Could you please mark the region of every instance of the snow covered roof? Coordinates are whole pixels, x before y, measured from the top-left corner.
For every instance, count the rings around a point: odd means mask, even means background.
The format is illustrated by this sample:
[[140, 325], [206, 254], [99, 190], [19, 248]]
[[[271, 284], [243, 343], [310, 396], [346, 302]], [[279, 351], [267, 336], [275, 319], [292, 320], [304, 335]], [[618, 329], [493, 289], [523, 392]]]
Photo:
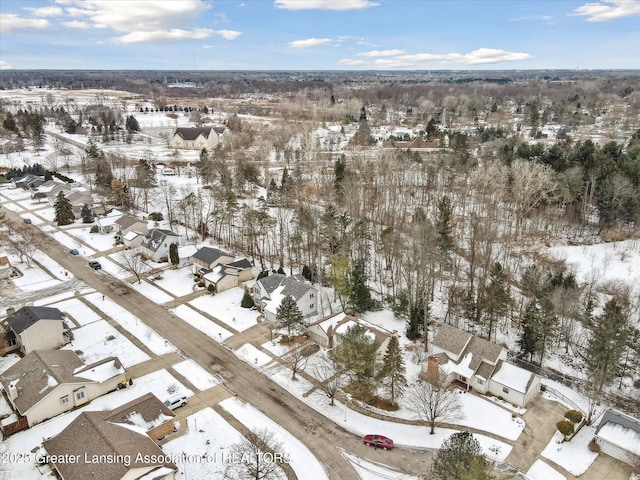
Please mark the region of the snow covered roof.
[[101, 383], [118, 375], [125, 373], [125, 369], [116, 357], [110, 357], [85, 367], [77, 368], [74, 372], [74, 376], [84, 378], [96, 382]]
[[599, 429], [598, 437], [635, 455], [640, 456], [640, 432], [634, 430], [612, 422], [608, 422]]
[[535, 374], [514, 365], [500, 361], [496, 367], [496, 369], [491, 377], [492, 380], [521, 393], [526, 393], [531, 382]]
[[193, 257], [193, 255], [199, 250], [196, 246], [192, 244], [188, 244], [180, 247], [178, 247], [178, 254], [179, 258], [186, 258]]

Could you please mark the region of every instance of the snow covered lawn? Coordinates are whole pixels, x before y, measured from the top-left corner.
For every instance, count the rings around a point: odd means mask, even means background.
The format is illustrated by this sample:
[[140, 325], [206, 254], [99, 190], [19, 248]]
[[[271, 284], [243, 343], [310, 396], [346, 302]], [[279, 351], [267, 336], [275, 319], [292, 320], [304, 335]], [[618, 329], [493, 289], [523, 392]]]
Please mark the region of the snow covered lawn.
[[542, 460], [536, 460], [527, 473], [528, 478], [532, 480], [566, 480], [566, 477], [558, 472]]
[[210, 313], [216, 318], [236, 330], [243, 331], [257, 324], [257, 320], [259, 313], [255, 310], [246, 309], [240, 306], [244, 291], [241, 287], [236, 287], [215, 295], [204, 295], [193, 300], [189, 303], [200, 310]]
[[194, 361], [191, 358], [171, 366], [174, 370], [186, 378], [197, 388], [201, 391], [208, 389], [219, 384], [221, 382]]
[[144, 280], [143, 279], [141, 283], [135, 282], [129, 286], [154, 302], [154, 303], [161, 304], [174, 300], [175, 299], [163, 291], [155, 287], [151, 284]]
[[150, 359], [150, 357], [134, 345], [126, 338], [104, 320], [100, 320], [79, 328], [73, 330], [74, 338], [73, 342], [62, 348], [75, 351], [81, 351], [80, 357], [84, 359], [85, 363], [89, 364], [110, 356], [117, 356], [125, 367], [129, 367]]
[[[10, 260], [13, 266], [17, 268], [24, 276], [12, 278], [14, 285], [21, 290], [31, 292], [48, 288], [60, 284], [60, 279], [54, 278], [32, 261], [30, 269], [26, 263], [22, 263], [16, 258], [10, 255]], [[57, 269], [60, 269], [59, 264]]]
[[161, 272], [162, 279], [158, 280], [153, 280], [149, 279], [150, 282], [159, 286], [176, 297], [181, 297], [190, 294], [194, 292], [194, 286], [198, 284], [194, 283], [192, 270], [188, 267], [177, 269], [168, 269]]
[[558, 431], [552, 438], [541, 454], [545, 458], [550, 460], [563, 468], [573, 475], [579, 476], [585, 473], [598, 456], [598, 453], [592, 452], [588, 449], [588, 445], [595, 435], [595, 427], [584, 426], [570, 442], [558, 443], [563, 437]]
[[396, 470], [391, 467], [367, 460], [360, 458], [341, 449], [341, 455], [349, 461], [358, 474], [361, 480], [378, 480], [382, 479], [393, 480], [419, 480], [419, 477], [416, 477], [405, 474]]
[[95, 251], [89, 248], [84, 245], [75, 237], [69, 236], [70, 231], [65, 232], [57, 231], [52, 235], [55, 240], [69, 249], [77, 249], [80, 255], [85, 256], [91, 256], [95, 254]]
[[87, 325], [93, 322], [100, 320], [102, 317], [86, 305], [80, 300], [76, 298], [73, 298], [49, 305], [47, 306], [58, 308], [64, 313], [69, 315], [82, 326]]
[[98, 251], [104, 251], [113, 248], [115, 240], [113, 234], [90, 233], [91, 224], [86, 227], [88, 228], [68, 230], [67, 233], [75, 238], [79, 241], [81, 241]]
[[186, 305], [181, 305], [176, 308], [170, 310], [176, 315], [211, 338], [217, 341], [222, 341], [232, 336], [233, 334], [220, 326], [216, 323], [210, 320]]
[[97, 292], [84, 297], [90, 302], [122, 326], [122, 327], [133, 335], [150, 350], [157, 355], [161, 355], [176, 351], [176, 348], [167, 340], [160, 336], [152, 329], [140, 320], [133, 314], [108, 298], [102, 301], [103, 296]]
[[246, 362], [254, 366], [263, 366], [267, 364], [273, 360], [269, 355], [261, 351], [254, 346], [250, 344], [244, 344], [236, 350], [234, 352], [237, 356]]
[[301, 478], [317, 480], [328, 479], [328, 476], [322, 465], [304, 444], [279, 425], [260, 412], [251, 405], [243, 403], [236, 398], [229, 398], [218, 404], [249, 429], [254, 430], [265, 428], [274, 433], [275, 440], [282, 442], [283, 448], [283, 454], [288, 454], [290, 461], [289, 465], [293, 468], [298, 478]]

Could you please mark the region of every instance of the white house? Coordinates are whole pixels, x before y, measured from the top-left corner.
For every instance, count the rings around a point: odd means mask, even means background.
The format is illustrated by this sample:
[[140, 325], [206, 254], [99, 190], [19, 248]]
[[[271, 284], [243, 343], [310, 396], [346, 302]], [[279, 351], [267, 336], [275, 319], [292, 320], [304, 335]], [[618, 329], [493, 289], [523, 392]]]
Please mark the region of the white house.
[[596, 434], [595, 441], [600, 447], [601, 452], [611, 456], [621, 461], [632, 465], [640, 459], [640, 420], [615, 410], [609, 409], [604, 414], [596, 430]]
[[523, 407], [539, 392], [540, 376], [506, 362], [507, 358], [507, 350], [501, 346], [449, 325], [441, 325], [432, 342], [430, 357], [422, 364], [422, 369], [430, 380], [444, 379], [445, 384], [456, 383], [467, 389], [473, 388], [480, 393], [498, 396], [517, 406]]
[[169, 230], [161, 229], [151, 229], [144, 238], [140, 245], [140, 252], [149, 258], [156, 262], [168, 261], [170, 245], [174, 243], [179, 247], [184, 244], [184, 238], [181, 236]]
[[263, 313], [266, 320], [275, 321], [277, 310], [281, 302], [286, 296], [290, 296], [295, 300], [298, 307], [304, 318], [306, 318], [317, 314], [317, 290], [306, 282], [306, 280], [301, 275], [287, 276], [283, 274], [275, 273], [257, 280], [254, 286], [253, 293], [254, 303]]
[[200, 150], [204, 149], [209, 150], [213, 150], [225, 134], [225, 127], [221, 127], [217, 126], [213, 127], [209, 127], [189, 128], [183, 127], [177, 128], [170, 142], [171, 148], [183, 149]]
[[244, 258], [225, 264], [218, 264], [210, 271], [204, 274], [202, 278], [207, 288], [211, 285], [216, 293], [219, 293], [232, 288], [239, 286], [244, 282], [253, 279], [253, 265], [245, 258]]
[[126, 371], [117, 357], [108, 357], [87, 366], [72, 350], [37, 350], [30, 353], [0, 374], [0, 382], [12, 407], [22, 417], [26, 418], [29, 427], [86, 403], [115, 389], [126, 380]]

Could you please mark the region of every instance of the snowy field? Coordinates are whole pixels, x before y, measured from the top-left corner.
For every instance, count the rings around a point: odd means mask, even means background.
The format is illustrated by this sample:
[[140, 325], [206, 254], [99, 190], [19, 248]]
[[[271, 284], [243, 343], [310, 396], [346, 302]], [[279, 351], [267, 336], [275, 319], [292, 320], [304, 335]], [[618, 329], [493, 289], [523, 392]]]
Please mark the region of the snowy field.
[[174, 364], [171, 368], [189, 380], [191, 384], [201, 391], [206, 390], [221, 383], [218, 379], [208, 372], [193, 360], [192, 359], [188, 359], [181, 362]]
[[80, 255], [85, 256], [91, 256], [95, 254], [95, 251], [83, 244], [75, 237], [69, 235], [68, 232], [56, 231], [52, 235], [55, 240], [69, 249], [77, 249]]
[[181, 305], [173, 309], [169, 310], [173, 313], [195, 328], [199, 330], [209, 337], [217, 341], [222, 341], [232, 336], [234, 334], [221, 327], [216, 323], [210, 320], [186, 305]]
[[126, 338], [104, 320], [100, 320], [74, 330], [73, 329], [74, 338], [73, 342], [62, 348], [82, 352], [79, 356], [88, 364], [93, 363], [104, 358], [111, 356], [117, 356], [125, 367], [129, 367], [150, 359], [150, 357], [133, 344]]
[[230, 327], [238, 331], [243, 331], [257, 324], [257, 320], [259, 313], [255, 310], [246, 309], [240, 306], [244, 291], [241, 287], [236, 287], [215, 295], [204, 295], [193, 300], [189, 303], [200, 310], [207, 312]]
[[105, 313], [135, 337], [156, 355], [162, 355], [168, 353], [175, 352], [176, 348], [167, 340], [160, 336], [152, 329], [140, 320], [133, 314], [114, 302], [109, 298], [102, 299], [102, 295], [97, 292], [84, 297], [100, 310]]
[[274, 440], [282, 442], [284, 453], [288, 453], [290, 460], [289, 465], [293, 468], [298, 478], [310, 479], [317, 480], [328, 479], [328, 476], [322, 465], [304, 444], [279, 425], [250, 405], [242, 402], [236, 398], [229, 398], [219, 403], [219, 405], [232, 415], [245, 426], [252, 430], [266, 429], [274, 433]]
[[80, 228], [67, 230], [67, 233], [78, 241], [100, 252], [114, 248], [114, 235], [110, 234], [90, 233], [91, 223], [85, 228]]
[[261, 351], [254, 346], [248, 343], [241, 346], [233, 352], [240, 358], [253, 366], [260, 367], [265, 365], [273, 361], [273, 358], [267, 354]]

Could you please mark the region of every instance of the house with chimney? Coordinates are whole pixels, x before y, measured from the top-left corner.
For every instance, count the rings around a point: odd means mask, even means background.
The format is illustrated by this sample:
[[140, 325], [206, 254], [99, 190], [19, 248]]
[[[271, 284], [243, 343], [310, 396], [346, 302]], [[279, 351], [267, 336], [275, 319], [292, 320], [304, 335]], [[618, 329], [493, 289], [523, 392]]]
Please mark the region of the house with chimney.
[[[11, 406], [19, 417], [18, 421], [26, 428], [90, 402], [94, 399], [116, 389], [126, 383], [126, 370], [117, 357], [108, 357], [88, 365], [83, 362], [76, 353], [70, 350], [37, 350], [30, 353], [0, 374], [0, 383]], [[2, 425], [3, 429], [10, 428], [9, 425]]]
[[450, 325], [442, 325], [438, 330], [432, 342], [430, 355], [421, 367], [429, 381], [457, 385], [467, 390], [473, 389], [479, 393], [496, 395], [517, 406], [523, 407], [538, 393], [540, 386], [540, 376], [507, 362], [507, 349], [500, 345], [478, 337]]

